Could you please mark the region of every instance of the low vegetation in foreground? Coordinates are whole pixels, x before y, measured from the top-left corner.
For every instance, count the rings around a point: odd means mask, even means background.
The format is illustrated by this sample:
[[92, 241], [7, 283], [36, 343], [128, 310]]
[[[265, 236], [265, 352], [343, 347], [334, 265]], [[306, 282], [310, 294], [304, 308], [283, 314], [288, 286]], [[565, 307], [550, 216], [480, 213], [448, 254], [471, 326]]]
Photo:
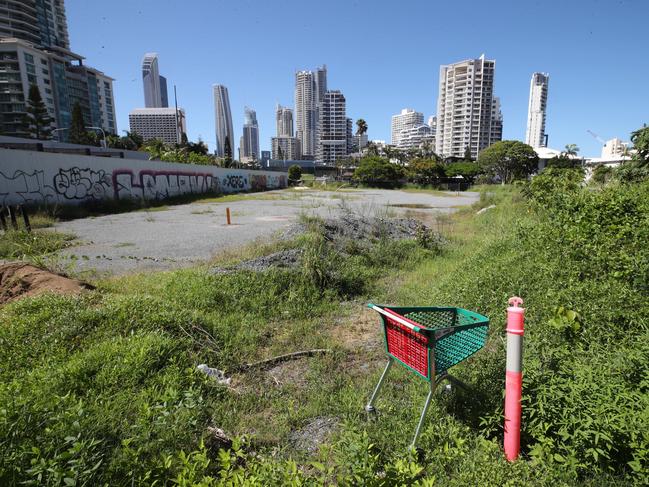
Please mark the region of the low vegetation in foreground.
[[[302, 250], [302, 263], [295, 268], [215, 273], [205, 268], [118, 278], [98, 282], [99, 289], [78, 297], [44, 296], [14, 302], [0, 309], [0, 484], [51, 485], [562, 485], [646, 485], [649, 456], [649, 306], [646, 301], [649, 284], [649, 183], [581, 188], [569, 169], [546, 172], [522, 188], [490, 188], [477, 207], [460, 212], [446, 228], [446, 245], [426, 234], [407, 241], [389, 241], [378, 232], [370, 246], [352, 239], [332, 245], [318, 220], [309, 222], [309, 232], [292, 242], [263, 249], [268, 253], [294, 246]], [[384, 362], [377, 318], [362, 308], [367, 301], [417, 305], [453, 304], [491, 316], [490, 338], [484, 349], [453, 372], [472, 388], [436, 395], [416, 452], [406, 450], [427, 390], [425, 384], [398, 368], [378, 400], [379, 419], [371, 422], [362, 410]], [[523, 295], [529, 313], [525, 335], [523, 452], [520, 461], [508, 464], [501, 453], [504, 376], [504, 309], [509, 295]], [[245, 369], [241, 365], [292, 351], [329, 348], [330, 352], [263, 369]], [[221, 384], [195, 369], [199, 363], [220, 369], [232, 380]], [[231, 446], [213, 433], [217, 427], [235, 439]], [[497, 207], [476, 216], [476, 209], [493, 204]]]

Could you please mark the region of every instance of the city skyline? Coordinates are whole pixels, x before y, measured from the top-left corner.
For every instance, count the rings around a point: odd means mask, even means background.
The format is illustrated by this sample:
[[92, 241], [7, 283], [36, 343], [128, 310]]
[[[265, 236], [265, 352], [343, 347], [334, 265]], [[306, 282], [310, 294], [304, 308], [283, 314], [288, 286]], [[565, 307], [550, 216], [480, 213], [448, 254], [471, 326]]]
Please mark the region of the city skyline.
[[[294, 73], [326, 62], [331, 84], [346, 93], [348, 117], [367, 120], [369, 138], [389, 140], [391, 115], [408, 105], [428, 116], [436, 114], [439, 66], [484, 54], [498, 63], [496, 94], [500, 95], [505, 123], [503, 139], [525, 140], [530, 77], [533, 72], [550, 72], [554, 80], [546, 127], [550, 147], [561, 149], [566, 143], [577, 143], [585, 155], [597, 155], [602, 145], [585, 131], [589, 129], [606, 139], [617, 137], [628, 140], [629, 132], [646, 121], [648, 95], [642, 88], [648, 67], [632, 65], [641, 53], [632, 40], [632, 32], [640, 28], [639, 11], [649, 12], [647, 5], [631, 2], [587, 9], [582, 6], [549, 1], [539, 6], [495, 4], [483, 14], [483, 22], [493, 27], [490, 36], [481, 36], [477, 22], [471, 22], [465, 36], [451, 44], [432, 47], [425, 55], [403, 52], [380, 32], [391, 29], [415, 42], [429, 38], [429, 18], [471, 11], [470, 3], [452, 8], [416, 2], [408, 9], [390, 14], [363, 1], [351, 7], [339, 25], [366, 39], [367, 53], [358, 53], [347, 40], [331, 38], [324, 42], [325, 23], [312, 16], [298, 32], [312, 31], [314, 35], [280, 58], [271, 54], [285, 41], [271, 38], [260, 43], [262, 27], [280, 16], [275, 7], [259, 2], [221, 5], [218, 9], [224, 36], [235, 35], [234, 19], [242, 14], [250, 18], [255, 31], [232, 53], [225, 52], [212, 67], [198, 61], [207, 51], [193, 48], [192, 53], [178, 47], [178, 39], [191, 35], [199, 45], [206, 36], [198, 33], [216, 8], [208, 2], [198, 2], [192, 10], [203, 12], [197, 20], [176, 7], [159, 9], [151, 2], [117, 2], [114, 14], [77, 0], [67, 0], [66, 6], [72, 46], [82, 46], [87, 62], [114, 76], [119, 130], [126, 129], [128, 111], [141, 105], [141, 89], [134, 91], [142, 52], [156, 51], [164, 58], [165, 74], [178, 88], [179, 104], [187, 110], [189, 138], [195, 141], [200, 135], [214, 150], [214, 119], [209, 109], [212, 83], [222, 83], [229, 87], [235, 127], [242, 126], [244, 105], [254, 106], [259, 120], [261, 149], [269, 149], [271, 137], [275, 134], [275, 104], [293, 107]], [[157, 26], [174, 14], [178, 23], [177, 35], [162, 37]], [[583, 77], [606, 56], [607, 64], [584, 86]], [[602, 12], [608, 9], [630, 19], [611, 24]], [[551, 13], [560, 7], [581, 17], [575, 22]], [[534, 17], [540, 27], [537, 36], [529, 35], [525, 19]], [[451, 27], [443, 23], [435, 26], [435, 36], [453, 35]], [[255, 46], [254, 63], [244, 62], [241, 53]], [[297, 8], [287, 5], [290, 21], [299, 23]], [[394, 53], [399, 53], [398, 69], [386, 69]], [[95, 16], [98, 23], [89, 26], [88, 18]], [[369, 14], [368, 23], [357, 22]], [[113, 35], [119, 25], [121, 36]]]

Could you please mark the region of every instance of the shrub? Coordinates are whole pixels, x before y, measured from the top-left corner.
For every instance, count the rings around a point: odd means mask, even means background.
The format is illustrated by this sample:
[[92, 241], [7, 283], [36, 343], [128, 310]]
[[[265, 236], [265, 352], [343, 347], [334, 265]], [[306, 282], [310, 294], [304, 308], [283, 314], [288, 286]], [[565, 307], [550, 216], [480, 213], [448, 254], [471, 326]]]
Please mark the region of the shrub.
[[291, 182], [291, 183], [295, 184], [300, 181], [300, 180], [302, 176], [302, 169], [299, 165], [295, 164], [289, 167], [288, 172], [288, 177]]
[[383, 158], [377, 157], [367, 157], [362, 159], [354, 173], [353, 179], [364, 185], [386, 188], [393, 188], [401, 185], [404, 174], [403, 168], [394, 164]]

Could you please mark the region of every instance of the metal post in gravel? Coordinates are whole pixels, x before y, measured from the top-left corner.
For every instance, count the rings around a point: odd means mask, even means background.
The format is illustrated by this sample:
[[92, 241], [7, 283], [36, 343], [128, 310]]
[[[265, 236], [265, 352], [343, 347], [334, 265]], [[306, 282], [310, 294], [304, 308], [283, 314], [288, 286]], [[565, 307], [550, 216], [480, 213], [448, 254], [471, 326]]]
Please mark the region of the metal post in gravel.
[[227, 225], [230, 225], [231, 223], [231, 216], [229, 207], [227, 208], [226, 209], [226, 217]]
[[18, 226], [16, 218], [15, 208], [13, 206], [9, 206], [9, 213], [12, 227], [14, 230], [18, 230]]
[[27, 232], [31, 232], [31, 225], [29, 220], [28, 213], [24, 205], [22, 205], [18, 208], [20, 208], [23, 219], [24, 224]]

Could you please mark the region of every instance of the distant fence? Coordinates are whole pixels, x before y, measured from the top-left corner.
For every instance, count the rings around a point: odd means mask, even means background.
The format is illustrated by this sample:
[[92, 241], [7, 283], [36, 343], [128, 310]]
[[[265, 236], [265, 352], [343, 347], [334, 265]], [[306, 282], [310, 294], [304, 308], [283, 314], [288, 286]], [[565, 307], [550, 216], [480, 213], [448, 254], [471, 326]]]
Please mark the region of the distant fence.
[[91, 201], [130, 199], [160, 200], [179, 195], [213, 193], [230, 193], [283, 188], [287, 186], [287, 174], [282, 172], [230, 169], [211, 166], [68, 154], [57, 154], [45, 152], [5, 149], [0, 148], [0, 205], [78, 204]]

